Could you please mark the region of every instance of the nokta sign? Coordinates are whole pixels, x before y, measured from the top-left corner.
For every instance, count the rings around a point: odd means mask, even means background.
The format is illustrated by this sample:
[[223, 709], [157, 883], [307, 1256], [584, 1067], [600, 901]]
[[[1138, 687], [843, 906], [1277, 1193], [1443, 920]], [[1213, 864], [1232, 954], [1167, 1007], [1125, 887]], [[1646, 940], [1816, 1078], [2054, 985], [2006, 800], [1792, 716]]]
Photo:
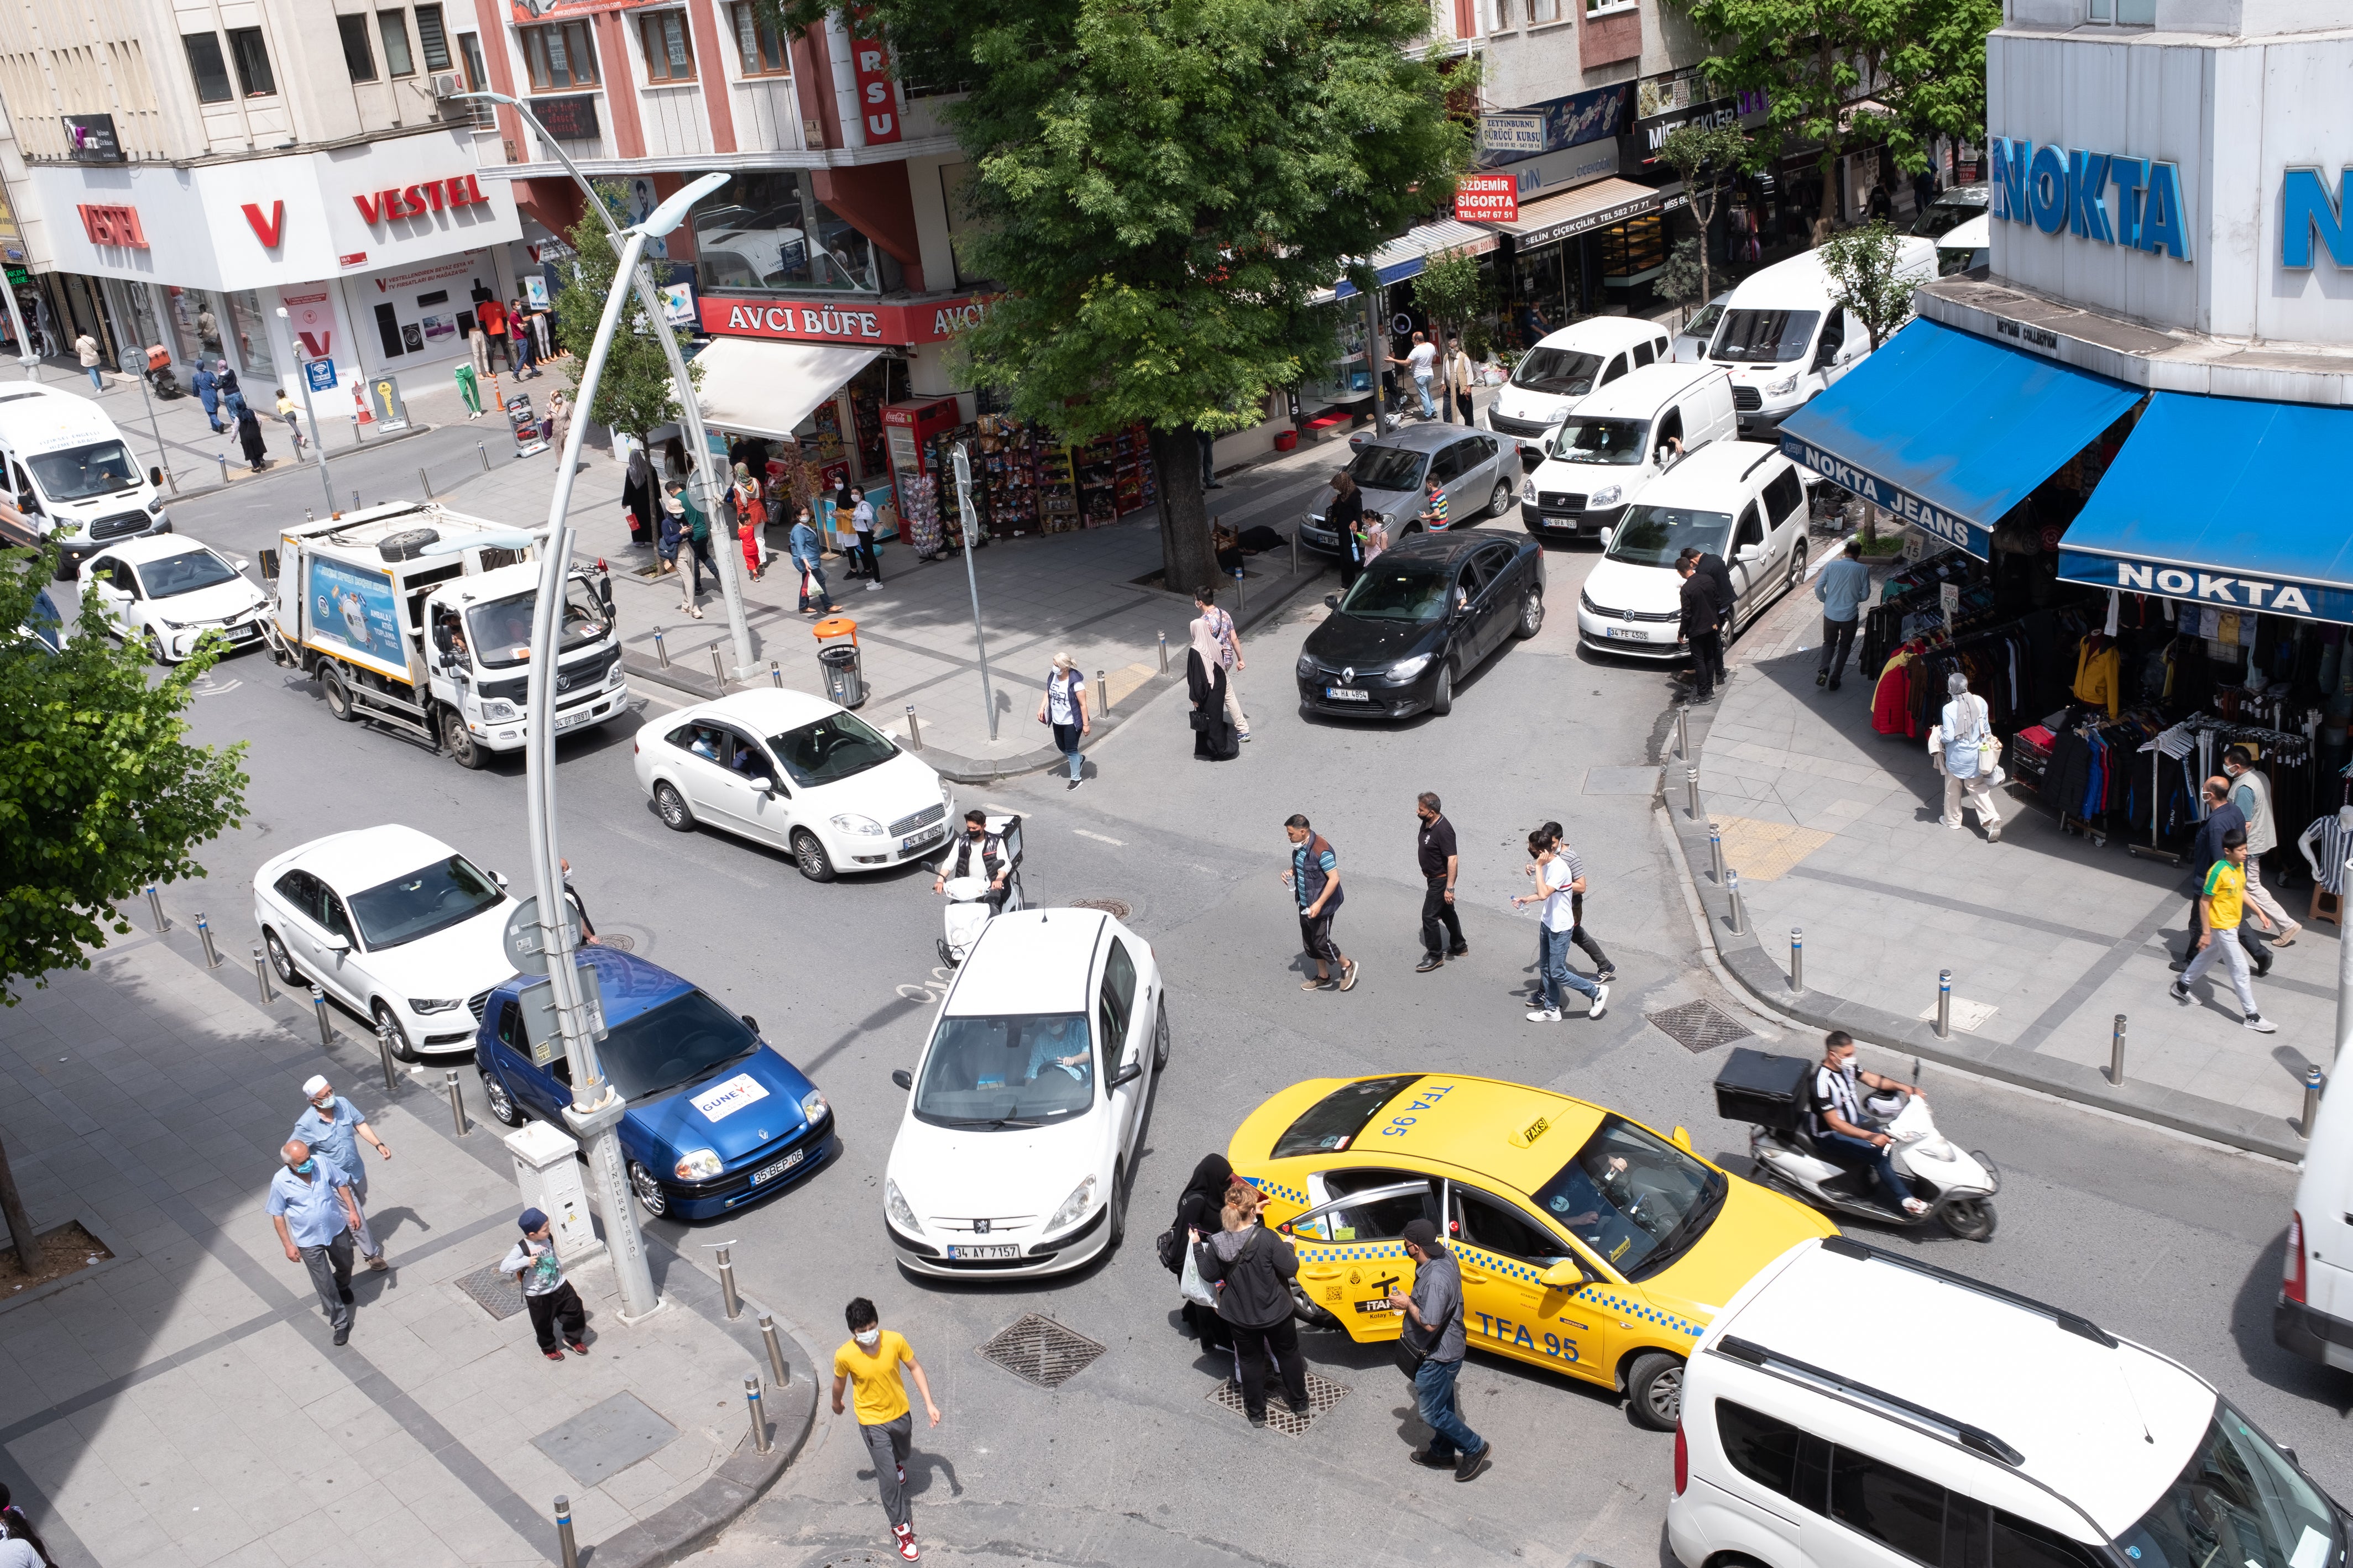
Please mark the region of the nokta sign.
[[422, 216], [436, 212], [489, 204], [473, 174], [464, 174], [448, 178], [372, 193], [354, 195], [353, 198], [365, 222], [375, 225], [394, 219]]
[[[2025, 139], [1989, 138], [1989, 210], [1993, 218], [2031, 225], [2048, 236], [2065, 231], [2095, 243], [2192, 260], [2189, 230], [2179, 167], [2175, 163], [2112, 153], [2034, 145]], [[2117, 195], [2112, 207], [2107, 192], [2112, 185]]]
[[821, 300], [761, 300], [705, 297], [698, 302], [703, 330], [713, 334], [796, 341], [904, 345], [944, 341], [981, 319], [987, 302], [981, 297], [970, 296], [927, 304], [863, 303], [838, 299]]
[[1781, 451], [1790, 459], [1819, 473], [1835, 484], [1930, 535], [1956, 546], [1981, 560], [1989, 559], [1989, 532], [1966, 517], [1929, 501], [1785, 431], [1780, 436]]
[[2285, 582], [2121, 558], [2067, 548], [2062, 543], [2059, 575], [2069, 581], [2242, 610], [2257, 610], [2341, 623], [2353, 622], [2353, 590], [2321, 584]]
[[2353, 185], [2353, 166], [2341, 170], [2337, 192], [2332, 195], [2326, 184], [2323, 171], [2316, 167], [2289, 167], [2284, 171], [2282, 191], [2281, 265], [2291, 269], [2307, 269], [2313, 266], [2313, 239], [2316, 233], [2332, 261], [2338, 267], [2353, 269], [2353, 217], [2342, 200], [2348, 187]]
[[1460, 221], [1514, 222], [1518, 218], [1517, 179], [1512, 174], [1463, 175], [1458, 180], [1454, 205], [1454, 216]]

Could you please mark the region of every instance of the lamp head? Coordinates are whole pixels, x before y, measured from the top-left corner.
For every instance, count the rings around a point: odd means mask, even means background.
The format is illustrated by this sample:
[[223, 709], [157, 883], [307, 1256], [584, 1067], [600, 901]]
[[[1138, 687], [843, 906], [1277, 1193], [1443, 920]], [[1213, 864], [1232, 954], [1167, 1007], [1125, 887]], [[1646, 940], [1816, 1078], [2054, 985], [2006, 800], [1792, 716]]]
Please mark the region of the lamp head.
[[730, 175], [723, 172], [711, 172], [683, 186], [662, 203], [635, 227], [649, 237], [664, 237], [676, 229], [694, 204], [721, 188], [728, 182]]

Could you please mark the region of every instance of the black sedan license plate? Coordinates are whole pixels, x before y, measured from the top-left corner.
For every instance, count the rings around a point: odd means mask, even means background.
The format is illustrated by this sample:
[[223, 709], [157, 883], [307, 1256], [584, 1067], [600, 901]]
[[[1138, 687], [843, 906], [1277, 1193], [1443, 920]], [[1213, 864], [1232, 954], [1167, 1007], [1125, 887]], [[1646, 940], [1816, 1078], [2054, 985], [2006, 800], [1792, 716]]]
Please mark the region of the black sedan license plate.
[[958, 1259], [1008, 1259], [1019, 1257], [1018, 1245], [965, 1246], [951, 1245], [946, 1249], [949, 1258]]
[[796, 1150], [778, 1161], [755, 1172], [752, 1178], [752, 1184], [756, 1186], [795, 1167], [802, 1162], [806, 1151]]
[[1345, 687], [1327, 686], [1324, 690], [1327, 700], [1356, 702], [1369, 702], [1369, 691]]

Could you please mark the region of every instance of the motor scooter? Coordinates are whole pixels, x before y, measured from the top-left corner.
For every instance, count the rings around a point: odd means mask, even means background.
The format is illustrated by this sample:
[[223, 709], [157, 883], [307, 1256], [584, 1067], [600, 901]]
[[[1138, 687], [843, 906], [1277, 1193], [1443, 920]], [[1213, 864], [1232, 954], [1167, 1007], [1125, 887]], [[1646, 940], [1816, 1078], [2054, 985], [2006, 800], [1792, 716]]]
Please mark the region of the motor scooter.
[[[1006, 879], [1005, 900], [1001, 910], [993, 910], [987, 898], [991, 878], [980, 873], [945, 879], [942, 890], [948, 901], [944, 911], [944, 933], [936, 944], [942, 963], [951, 968], [960, 966], [994, 912], [1012, 912], [1026, 908], [1020, 876], [1022, 854], [1021, 818], [1015, 815], [986, 818], [986, 831], [1002, 839]], [[955, 840], [950, 841], [949, 857], [955, 853]]]
[[1757, 1178], [1827, 1212], [1902, 1227], [1937, 1223], [1961, 1240], [1988, 1241], [1998, 1222], [1992, 1199], [2000, 1184], [2000, 1171], [1983, 1151], [1964, 1151], [1938, 1132], [1925, 1096], [1881, 1091], [1865, 1097], [1863, 1112], [1892, 1141], [1887, 1151], [1899, 1181], [1928, 1207], [1917, 1215], [1891, 1211], [1876, 1197], [1877, 1183], [1871, 1169], [1852, 1170], [1823, 1157], [1817, 1150], [1810, 1130], [1810, 1081], [1818, 1062], [1738, 1047], [1715, 1082], [1720, 1115], [1751, 1124], [1750, 1149]]

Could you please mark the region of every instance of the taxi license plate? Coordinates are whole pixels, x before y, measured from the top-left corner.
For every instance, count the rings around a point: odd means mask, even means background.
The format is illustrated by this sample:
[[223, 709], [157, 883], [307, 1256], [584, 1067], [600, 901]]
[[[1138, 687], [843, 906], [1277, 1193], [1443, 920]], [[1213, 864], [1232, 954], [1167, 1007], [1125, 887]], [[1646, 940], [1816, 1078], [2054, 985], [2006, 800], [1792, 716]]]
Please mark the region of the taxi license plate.
[[1651, 640], [1649, 632], [1639, 628], [1630, 627], [1609, 626], [1604, 628], [1605, 637], [1622, 640], [1647, 641]]
[[950, 1246], [945, 1249], [949, 1258], [956, 1259], [1002, 1259], [1017, 1258], [1020, 1253], [1018, 1244], [980, 1246]]
[[1369, 702], [1369, 692], [1362, 689], [1343, 687], [1326, 686], [1325, 690], [1326, 699], [1334, 700], [1358, 702]]
[[755, 1172], [751, 1180], [753, 1185], [758, 1185], [798, 1165], [804, 1160], [806, 1150], [796, 1150], [778, 1161]]
[[902, 839], [902, 851], [911, 850], [941, 837], [945, 830], [945, 824], [942, 823]]

